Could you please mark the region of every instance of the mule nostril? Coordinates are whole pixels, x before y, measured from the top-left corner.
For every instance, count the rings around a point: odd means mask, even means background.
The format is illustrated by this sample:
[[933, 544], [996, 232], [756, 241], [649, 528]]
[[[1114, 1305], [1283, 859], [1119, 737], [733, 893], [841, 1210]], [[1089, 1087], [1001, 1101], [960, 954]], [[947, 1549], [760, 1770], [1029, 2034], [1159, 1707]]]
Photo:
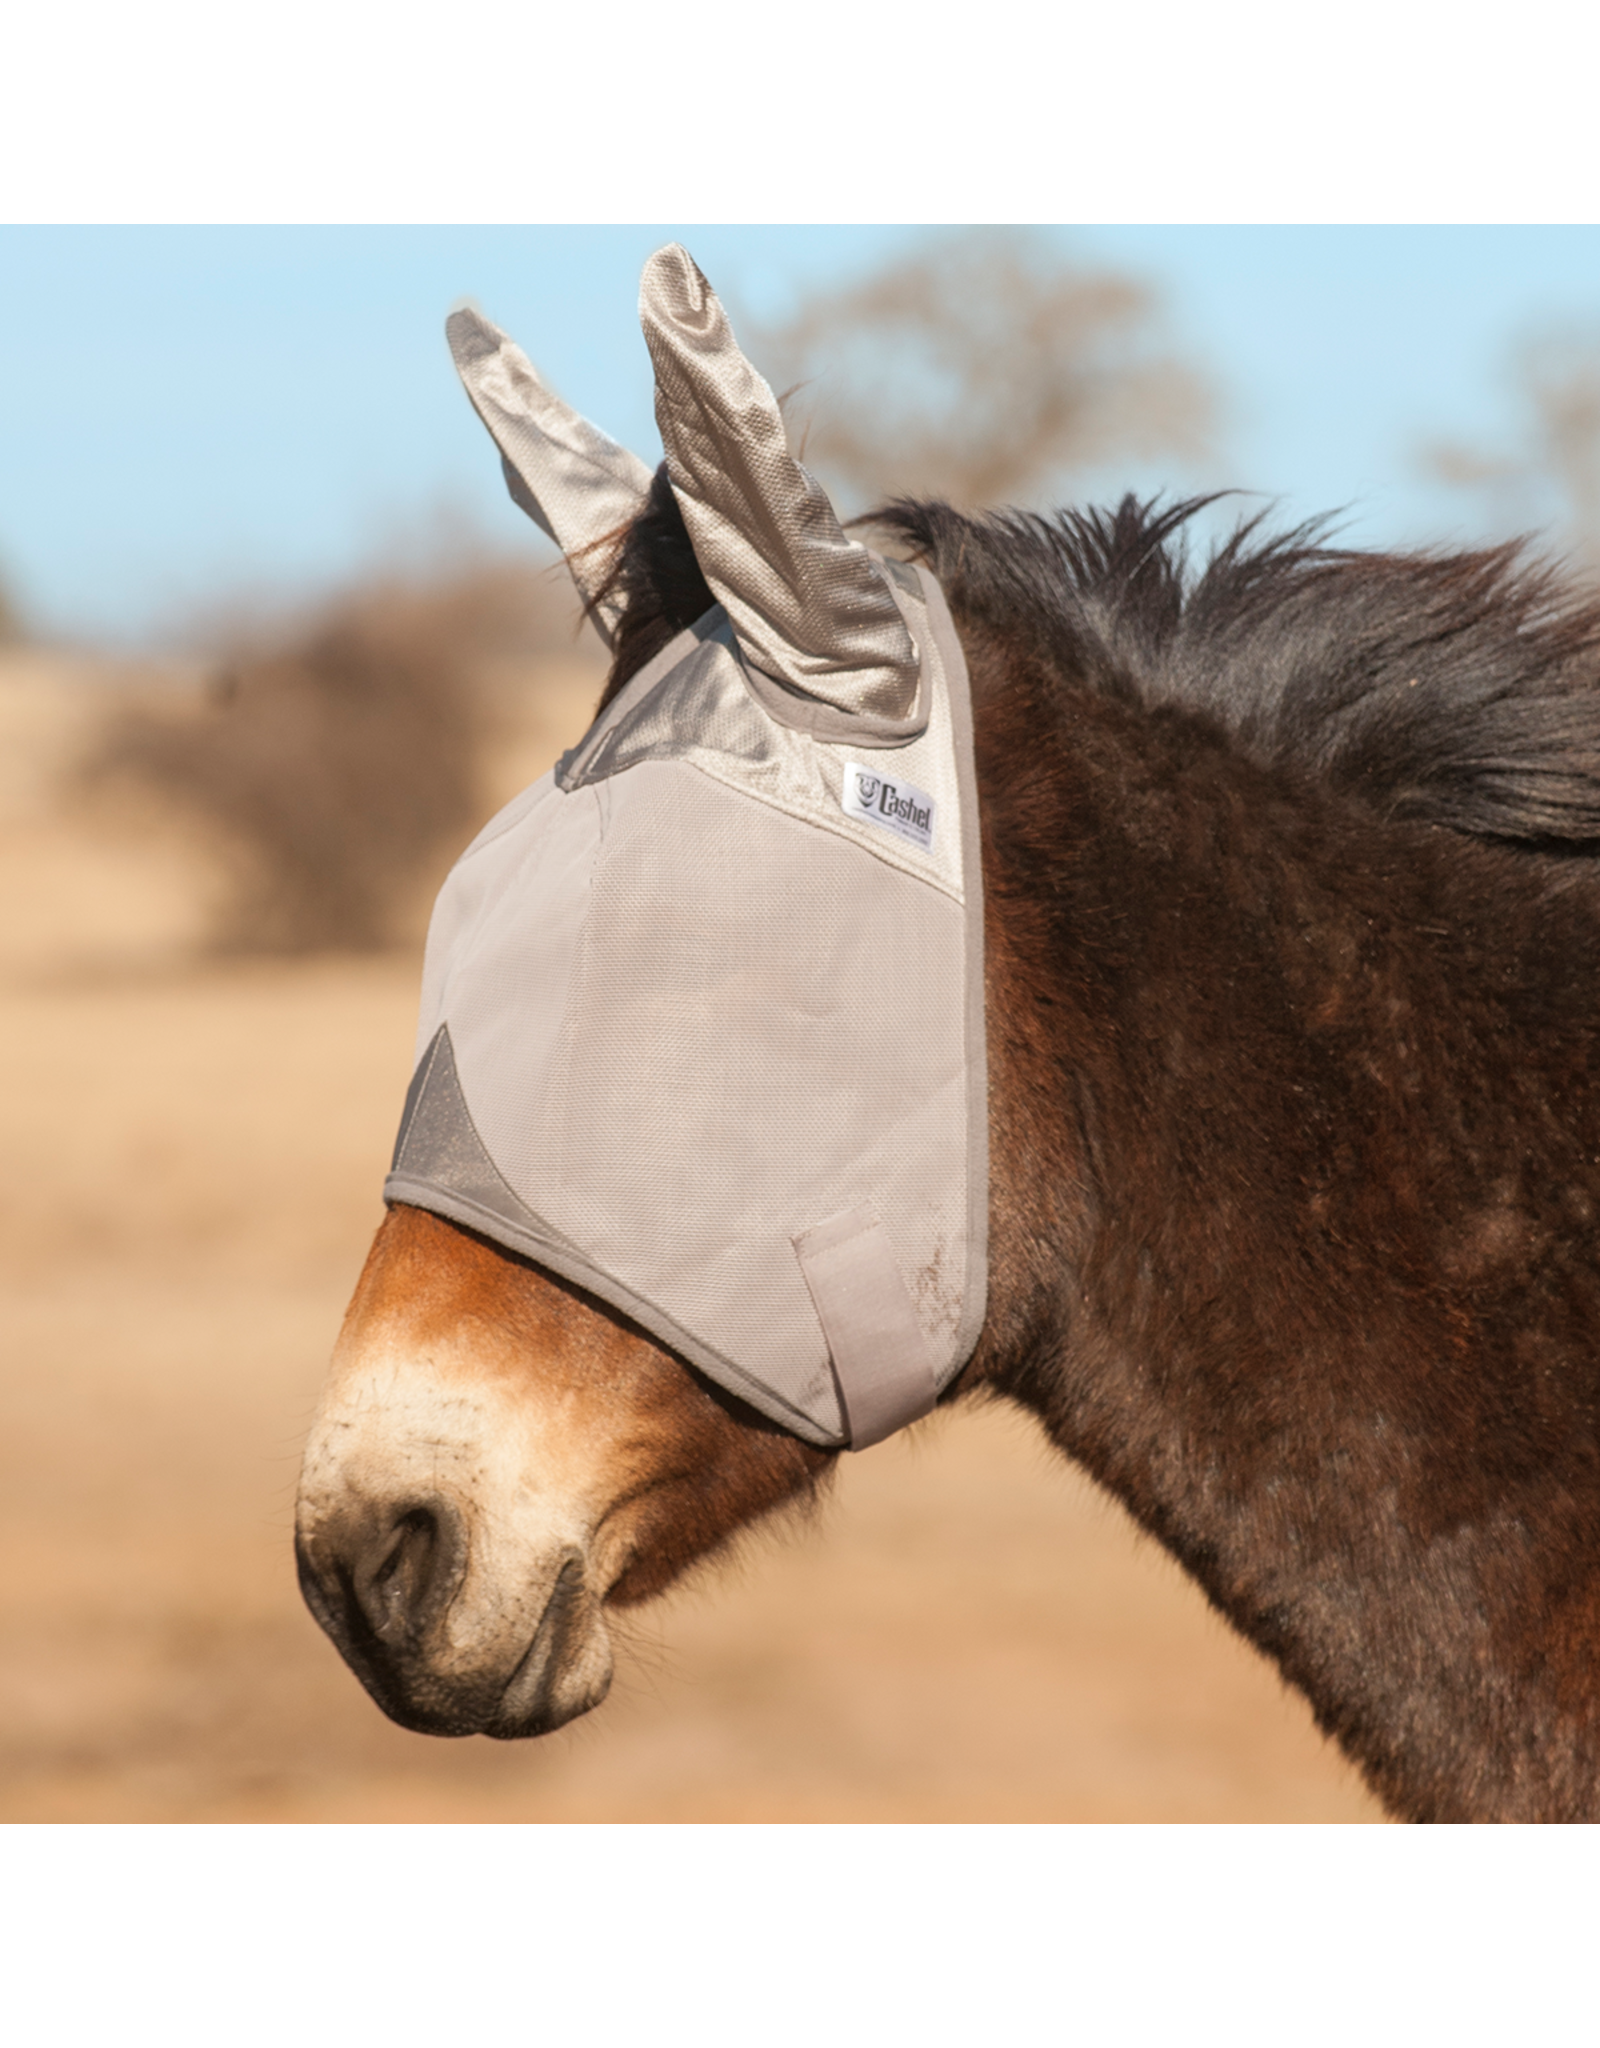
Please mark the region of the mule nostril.
[[411, 1617], [424, 1605], [441, 1536], [437, 1518], [428, 1508], [416, 1507], [401, 1514], [394, 1526], [389, 1544], [369, 1576], [361, 1602], [376, 1633], [385, 1638], [404, 1631]]
[[465, 1566], [465, 1540], [459, 1517], [443, 1505], [417, 1503], [373, 1517], [359, 1533], [349, 1532], [331, 1560], [344, 1597], [338, 1605], [354, 1608], [377, 1641], [393, 1647], [425, 1630], [453, 1597]]

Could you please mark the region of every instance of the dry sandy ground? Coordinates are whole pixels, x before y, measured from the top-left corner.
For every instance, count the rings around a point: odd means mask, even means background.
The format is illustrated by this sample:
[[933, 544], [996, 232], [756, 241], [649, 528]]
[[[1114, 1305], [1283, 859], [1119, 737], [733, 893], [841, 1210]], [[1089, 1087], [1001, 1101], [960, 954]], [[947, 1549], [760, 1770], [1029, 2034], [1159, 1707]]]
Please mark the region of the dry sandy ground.
[[[537, 1743], [446, 1742], [405, 1733], [382, 1719], [300, 1606], [289, 1548], [297, 1452], [329, 1346], [370, 1234], [411, 1053], [416, 958], [257, 966], [195, 963], [206, 877], [176, 840], [63, 807], [57, 782], [104, 689], [59, 661], [12, 659], [0, 672], [0, 1544], [0, 1818], [12, 1820], [1377, 1820], [1378, 1809], [1266, 1664], [1229, 1634], [1178, 1571], [1022, 1421], [996, 1412], [952, 1415], [852, 1461], [819, 1523], [755, 1541], [742, 1558], [633, 1624], [611, 1700], [588, 1720]], [[551, 715], [504, 774], [513, 783], [555, 750], [578, 699], [551, 689]]]

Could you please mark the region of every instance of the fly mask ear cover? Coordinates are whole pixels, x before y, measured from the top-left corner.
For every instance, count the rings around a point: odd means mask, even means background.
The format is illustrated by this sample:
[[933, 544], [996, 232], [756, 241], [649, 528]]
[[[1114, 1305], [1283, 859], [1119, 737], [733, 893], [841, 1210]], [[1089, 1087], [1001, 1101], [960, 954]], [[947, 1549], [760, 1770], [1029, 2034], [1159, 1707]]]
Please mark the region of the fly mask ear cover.
[[719, 305], [683, 252], [669, 249], [647, 266], [642, 307], [672, 481], [717, 605], [630, 681], [574, 750], [487, 826], [447, 878], [430, 926], [414, 1076], [385, 1194], [462, 1222], [580, 1285], [631, 1317], [719, 1384], [807, 1441], [862, 1449], [926, 1412], [969, 1357], [983, 1324], [986, 1280], [987, 1124], [978, 831], [967, 671], [940, 589], [924, 569], [883, 562], [844, 536], [822, 492], [788, 455], [773, 395], [739, 354]]

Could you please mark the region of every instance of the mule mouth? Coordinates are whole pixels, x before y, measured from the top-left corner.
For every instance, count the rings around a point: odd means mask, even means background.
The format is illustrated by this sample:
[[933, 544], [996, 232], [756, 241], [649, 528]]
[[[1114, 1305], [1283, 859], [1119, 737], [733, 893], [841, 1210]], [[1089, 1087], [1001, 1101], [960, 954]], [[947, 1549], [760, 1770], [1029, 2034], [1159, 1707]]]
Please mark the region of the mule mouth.
[[508, 1681], [494, 1713], [481, 1732], [499, 1740], [520, 1740], [548, 1733], [598, 1706], [608, 1693], [613, 1672], [609, 1656], [587, 1686], [563, 1688], [562, 1680], [574, 1676], [582, 1659], [573, 1655], [587, 1623], [590, 1629], [598, 1629], [598, 1617], [587, 1610], [583, 1561], [575, 1552], [564, 1560], [533, 1640]]

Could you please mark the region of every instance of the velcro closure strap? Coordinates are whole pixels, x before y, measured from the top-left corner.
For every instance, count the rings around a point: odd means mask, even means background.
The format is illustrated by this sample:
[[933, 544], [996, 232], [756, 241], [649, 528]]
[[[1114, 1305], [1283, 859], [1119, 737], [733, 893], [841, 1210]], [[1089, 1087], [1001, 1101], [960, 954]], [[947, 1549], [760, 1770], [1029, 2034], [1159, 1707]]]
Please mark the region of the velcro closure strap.
[[932, 1410], [937, 1394], [930, 1352], [884, 1227], [870, 1210], [859, 1207], [839, 1213], [791, 1239], [827, 1341], [844, 1411], [850, 1449], [861, 1451]]

